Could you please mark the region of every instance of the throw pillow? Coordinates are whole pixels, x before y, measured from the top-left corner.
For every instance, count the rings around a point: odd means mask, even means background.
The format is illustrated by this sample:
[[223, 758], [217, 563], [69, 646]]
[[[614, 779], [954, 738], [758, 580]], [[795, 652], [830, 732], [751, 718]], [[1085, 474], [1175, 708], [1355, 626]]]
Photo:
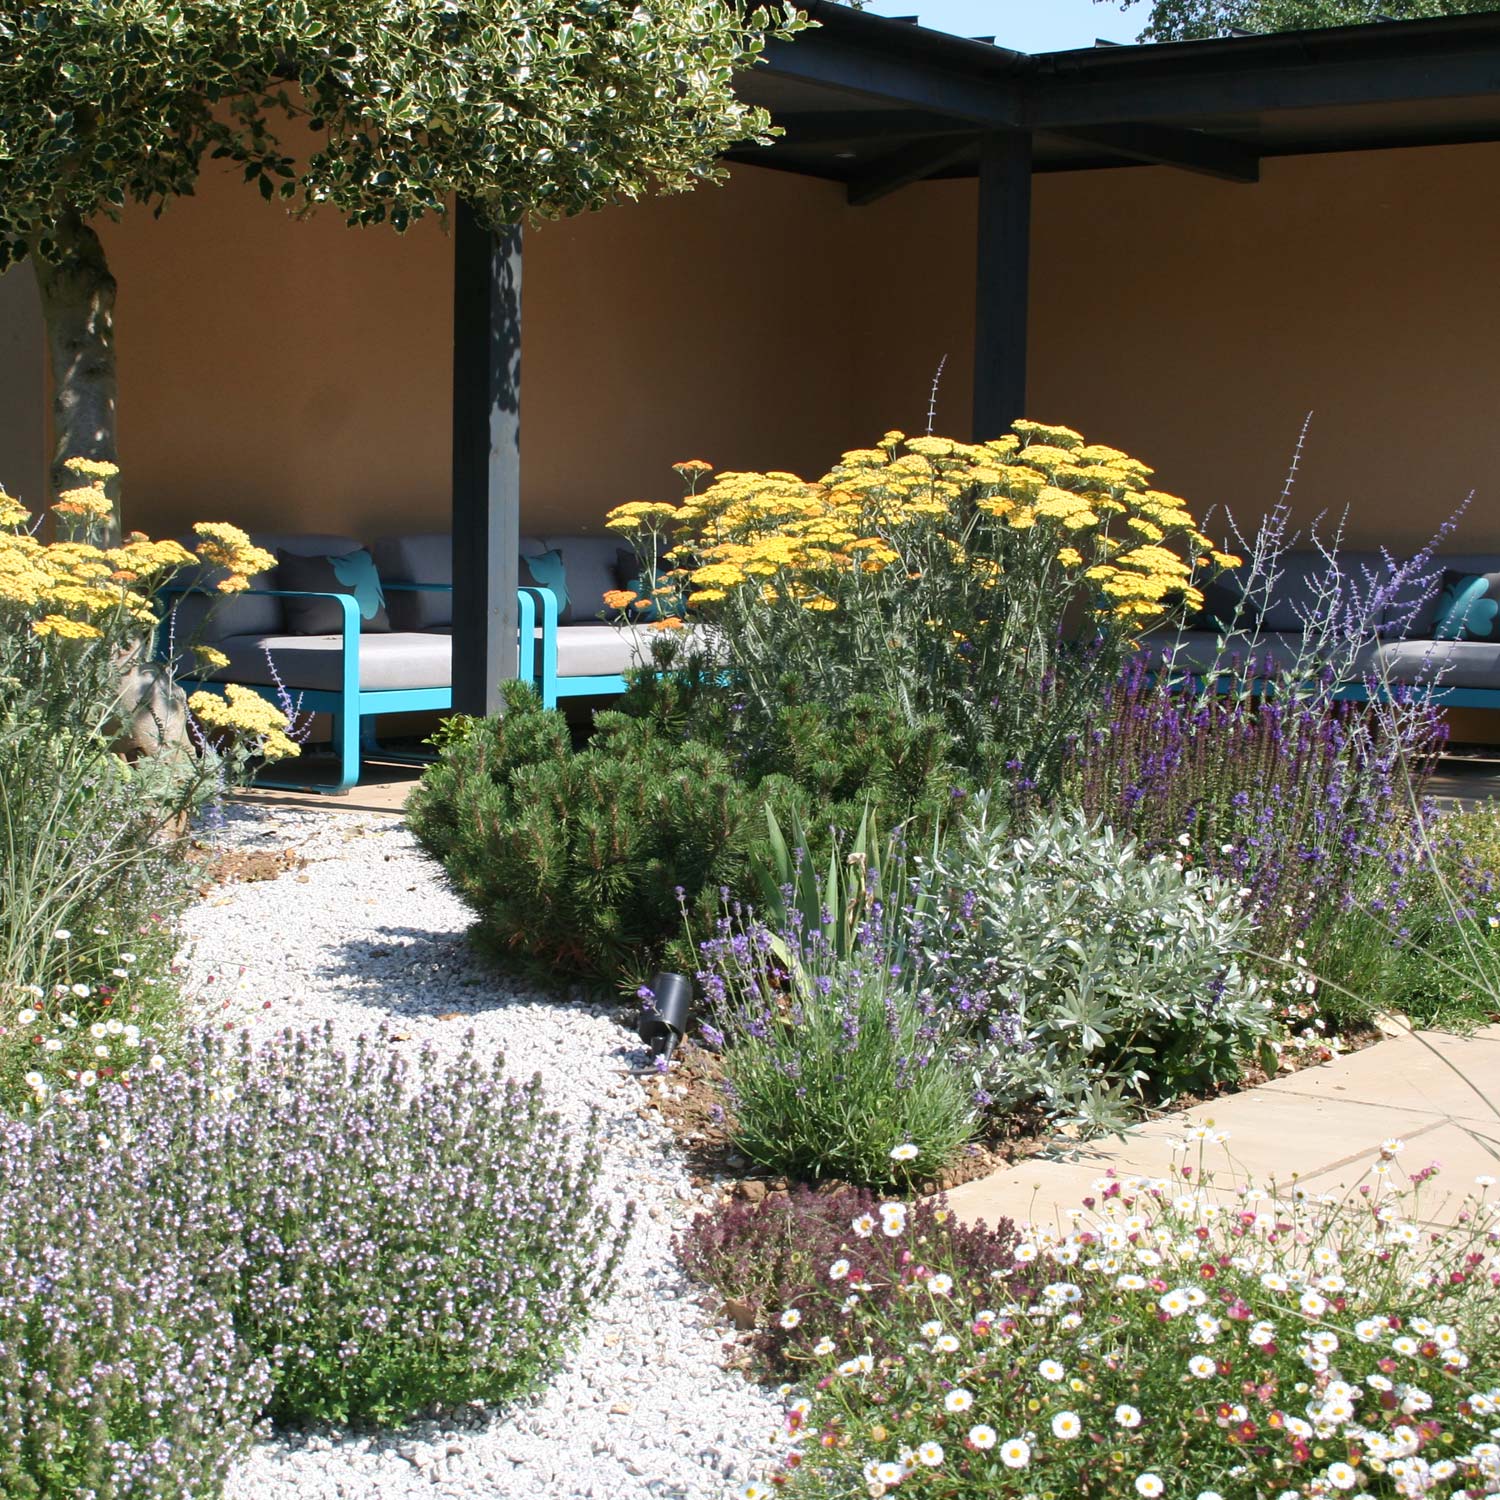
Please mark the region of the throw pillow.
[[674, 584], [670, 593], [658, 595], [655, 591], [663, 582], [672, 582], [660, 570], [648, 580], [646, 567], [634, 549], [617, 549], [613, 572], [621, 588], [640, 596], [650, 596], [652, 601], [643, 608], [632, 606], [615, 613], [615, 618], [624, 618], [641, 623], [653, 623], [669, 617], [682, 617], [683, 606], [680, 594]]
[[1249, 607], [1243, 604], [1241, 592], [1225, 582], [1215, 579], [1199, 585], [1203, 598], [1203, 604], [1187, 623], [1187, 628], [1224, 633], [1234, 628], [1237, 620], [1241, 626], [1250, 627], [1256, 622]]
[[563, 557], [559, 550], [554, 549], [538, 554], [520, 557], [518, 573], [521, 586], [550, 589], [557, 597], [559, 623], [569, 623], [573, 617], [571, 609]]
[[1500, 614], [1500, 573], [1470, 575], [1449, 571], [1444, 573], [1433, 629], [1434, 639], [1450, 641], [1471, 640], [1500, 641], [1497, 618]]
[[[278, 549], [274, 587], [284, 590], [353, 595], [358, 607], [361, 632], [382, 633], [392, 630], [376, 566], [368, 550], [359, 549], [339, 556], [302, 556]], [[337, 635], [342, 629], [342, 611], [332, 599], [287, 597], [280, 601], [289, 633], [304, 635]]]

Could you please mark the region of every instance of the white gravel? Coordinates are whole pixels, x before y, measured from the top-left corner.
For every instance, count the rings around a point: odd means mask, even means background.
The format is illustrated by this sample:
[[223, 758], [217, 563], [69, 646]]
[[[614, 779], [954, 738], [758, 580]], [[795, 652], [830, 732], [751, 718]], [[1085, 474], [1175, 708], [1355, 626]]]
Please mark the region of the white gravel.
[[618, 1204], [633, 1198], [641, 1210], [614, 1294], [598, 1308], [583, 1341], [543, 1396], [528, 1404], [420, 1422], [400, 1432], [375, 1435], [331, 1430], [279, 1435], [257, 1447], [231, 1478], [226, 1500], [435, 1497], [578, 1497], [721, 1497], [766, 1467], [783, 1411], [770, 1394], [722, 1366], [726, 1330], [697, 1304], [701, 1291], [678, 1271], [669, 1243], [700, 1198], [670, 1131], [637, 1113], [652, 1079], [635, 1076], [648, 1056], [607, 1007], [531, 993], [498, 977], [471, 954], [464, 937], [470, 916], [396, 818], [260, 807], [235, 807], [217, 837], [232, 847], [299, 850], [308, 865], [278, 879], [219, 888], [188, 914], [186, 965], [204, 1013], [258, 1030], [332, 1023], [350, 1038], [389, 1019], [414, 1049], [426, 1041], [453, 1051], [472, 1027], [487, 1055], [502, 1049], [514, 1074], [541, 1073], [551, 1105], [578, 1123], [592, 1107], [604, 1116], [605, 1189]]

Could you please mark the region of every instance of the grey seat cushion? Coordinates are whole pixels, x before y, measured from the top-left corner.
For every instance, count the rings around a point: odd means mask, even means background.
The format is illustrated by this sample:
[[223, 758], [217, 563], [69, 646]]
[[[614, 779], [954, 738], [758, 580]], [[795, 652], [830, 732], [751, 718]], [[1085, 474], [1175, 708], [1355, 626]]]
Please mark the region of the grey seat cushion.
[[[341, 637], [274, 634], [247, 634], [220, 640], [217, 647], [231, 659], [228, 666], [211, 675], [216, 679], [270, 687], [275, 679], [265, 656], [268, 650], [280, 678], [289, 689], [337, 691], [341, 685]], [[360, 638], [360, 689], [366, 691], [408, 690], [451, 686], [452, 640], [447, 633], [393, 632]]]
[[1491, 689], [1500, 691], [1500, 642], [1480, 641], [1437, 641], [1421, 639], [1409, 639], [1385, 645], [1380, 652], [1380, 668], [1389, 681], [1410, 685]]

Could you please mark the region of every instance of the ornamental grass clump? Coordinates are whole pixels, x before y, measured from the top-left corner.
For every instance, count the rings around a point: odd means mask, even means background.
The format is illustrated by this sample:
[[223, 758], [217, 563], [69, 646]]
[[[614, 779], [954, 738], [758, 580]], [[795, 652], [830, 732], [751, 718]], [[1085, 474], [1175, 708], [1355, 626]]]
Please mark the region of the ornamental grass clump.
[[[218, 593], [243, 591], [250, 575], [275, 563], [233, 526], [199, 525], [196, 552], [133, 532], [117, 545], [109, 537], [113, 508], [104, 490], [117, 471], [111, 465], [75, 458], [67, 465], [77, 482], [52, 509], [58, 540], [43, 543], [38, 519], [0, 490], [0, 1079], [40, 1070], [51, 1085], [64, 1081], [29, 1058], [35, 1033], [17, 1023], [18, 1014], [64, 997], [84, 1024], [106, 1019], [111, 994], [123, 976], [167, 978], [172, 941], [162, 932], [184, 899], [182, 832], [191, 811], [221, 786], [225, 761], [204, 740], [173, 743], [166, 722], [183, 709], [169, 663], [150, 663], [150, 642], [164, 608], [162, 590], [185, 568], [207, 566], [218, 571]], [[274, 726], [237, 734], [263, 751]]]
[[[937, 1201], [884, 1202], [867, 1190], [845, 1187], [819, 1193], [799, 1185], [786, 1194], [771, 1194], [755, 1204], [738, 1199], [696, 1217], [675, 1244], [686, 1271], [719, 1292], [739, 1325], [753, 1330], [753, 1346], [769, 1372], [796, 1378], [825, 1341], [849, 1340], [851, 1328], [874, 1329], [871, 1314], [885, 1298], [901, 1293], [903, 1269], [916, 1262], [988, 1284], [1012, 1266], [1017, 1236], [1011, 1221], [1001, 1220], [994, 1229], [961, 1221]], [[877, 1333], [870, 1347], [875, 1358], [900, 1356], [902, 1348], [881, 1343]]]
[[0, 1120], [0, 1492], [9, 1500], [72, 1500], [85, 1495], [127, 1500], [213, 1500], [230, 1466], [248, 1447], [272, 1388], [266, 1362], [250, 1355], [238, 1333], [224, 1279], [201, 1256], [200, 1223], [181, 1219], [177, 1194], [157, 1191], [164, 1168], [155, 1139], [140, 1139], [113, 1083], [108, 1102], [86, 1113], [57, 1108], [39, 1120]]
[[1004, 769], [1051, 787], [1062, 745], [1147, 625], [1202, 603], [1199, 580], [1237, 563], [1199, 532], [1183, 500], [1152, 487], [1147, 466], [1064, 427], [1025, 421], [984, 445], [889, 433], [873, 448], [852, 450], [815, 483], [788, 473], [723, 473], [699, 487], [701, 464], [678, 466], [693, 482], [681, 505], [636, 501], [613, 510], [607, 524], [632, 540], [655, 576], [665, 562], [719, 662], [720, 691], [739, 706], [739, 731], [752, 746], [771, 736], [788, 698], [838, 707], [856, 694], [872, 694], [909, 723], [936, 715], [978, 774]]
[[[932, 1259], [923, 1247], [880, 1276], [869, 1271], [843, 1331], [808, 1347], [786, 1423], [787, 1450], [771, 1483], [782, 1493], [824, 1500], [860, 1495], [1006, 1500], [1045, 1495], [1092, 1500], [1321, 1500], [1342, 1494], [1475, 1499], [1500, 1492], [1500, 1219], [1488, 1177], [1451, 1229], [1431, 1230], [1419, 1199], [1433, 1168], [1414, 1173], [1404, 1193], [1374, 1172], [1345, 1199], [1216, 1187], [1190, 1159], [1169, 1178], [1143, 1183], [1104, 1178], [1061, 1230], [1033, 1230], [1015, 1249], [1012, 1264], [981, 1277]], [[853, 1259], [843, 1255], [823, 1268], [827, 1284], [840, 1291], [853, 1273]], [[1388, 1174], [1402, 1142], [1387, 1141], [1377, 1171]], [[773, 1491], [752, 1483], [740, 1495], [757, 1500]]]
[[923, 892], [929, 911], [912, 936], [929, 983], [962, 997], [947, 1017], [953, 1031], [967, 1040], [976, 1091], [996, 1110], [1036, 1101], [1057, 1118], [1091, 1130], [1119, 1128], [1144, 1104], [1234, 1081], [1272, 1030], [1271, 1003], [1240, 961], [1254, 934], [1234, 887], [1165, 855], [1152, 855], [1076, 809], [1014, 822], [982, 796], [950, 838], [923, 863]]
[[196, 1035], [181, 1068], [153, 1075], [121, 1102], [119, 1130], [137, 1133], [158, 1164], [161, 1193], [175, 1202], [210, 1257], [232, 1268], [228, 1288], [238, 1333], [271, 1370], [275, 1388], [268, 1411], [278, 1420], [398, 1422], [432, 1405], [501, 1400], [530, 1390], [581, 1332], [593, 1302], [608, 1290], [632, 1215], [617, 1224], [597, 1191], [601, 1157], [595, 1122], [577, 1140], [544, 1105], [539, 1078], [523, 1084], [507, 1078], [501, 1056], [483, 1063], [470, 1044], [448, 1063], [427, 1047], [410, 1060], [390, 1031], [359, 1039], [347, 1054], [337, 1048], [330, 1027], [314, 1037], [287, 1033], [260, 1046], [206, 1032]]

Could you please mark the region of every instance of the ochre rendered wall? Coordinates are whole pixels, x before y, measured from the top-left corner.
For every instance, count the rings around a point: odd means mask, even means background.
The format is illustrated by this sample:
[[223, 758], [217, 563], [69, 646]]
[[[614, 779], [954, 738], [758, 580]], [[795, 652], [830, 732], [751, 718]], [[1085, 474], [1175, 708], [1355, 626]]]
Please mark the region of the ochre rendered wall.
[[[446, 529], [448, 515], [451, 371], [451, 242], [433, 225], [400, 239], [386, 231], [347, 231], [332, 214], [298, 223], [216, 174], [158, 221], [136, 212], [106, 234], [120, 288], [121, 444], [133, 524], [166, 532], [208, 515], [279, 529], [327, 530], [370, 536], [406, 529]], [[528, 229], [525, 246], [522, 385], [524, 524], [540, 532], [588, 529], [621, 500], [679, 493], [671, 462], [701, 455], [721, 467], [823, 466], [851, 426], [857, 358], [845, 335], [857, 303], [843, 251], [853, 224], [837, 188], [784, 174], [746, 169], [728, 186]]]
[[[1315, 415], [1294, 502], [1299, 516], [1349, 507], [1351, 542], [1414, 546], [1473, 488], [1477, 498], [1455, 545], [1500, 550], [1500, 517], [1490, 476], [1500, 467], [1496, 364], [1500, 356], [1500, 144], [1270, 160], [1253, 188], [1154, 168], [1039, 176], [1034, 191], [1030, 414], [1067, 423], [1156, 464], [1162, 486], [1253, 519], [1275, 500], [1305, 413]], [[974, 183], [922, 184], [855, 211], [836, 186], [743, 168], [729, 185], [527, 231], [523, 396], [524, 524], [557, 532], [592, 526], [619, 499], [674, 494], [673, 459], [819, 472], [842, 447], [867, 443], [891, 426], [920, 431], [939, 359], [938, 431], [967, 431], [973, 330]], [[157, 222], [140, 212], [105, 233], [120, 284], [121, 430], [131, 522], [166, 531], [201, 516], [368, 534], [445, 524], [448, 484], [450, 242], [433, 226], [407, 236], [347, 231], [331, 216], [296, 224], [227, 177], [212, 176]]]

